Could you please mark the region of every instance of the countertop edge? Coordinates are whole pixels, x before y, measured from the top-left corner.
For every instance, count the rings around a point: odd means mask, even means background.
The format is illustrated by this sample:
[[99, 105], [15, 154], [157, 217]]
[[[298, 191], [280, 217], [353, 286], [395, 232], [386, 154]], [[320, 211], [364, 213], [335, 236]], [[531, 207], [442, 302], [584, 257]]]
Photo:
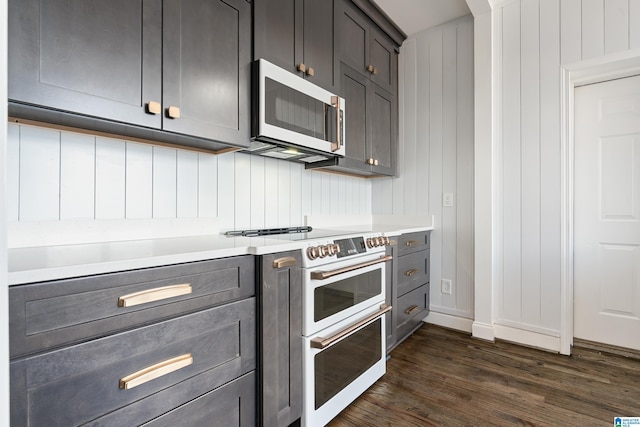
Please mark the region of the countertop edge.
[[[9, 264], [8, 280], [9, 286], [20, 285], [133, 270], [236, 256], [249, 255], [263, 255], [306, 248], [310, 241], [287, 241], [264, 238], [229, 238], [218, 235], [216, 236], [196, 236], [172, 239], [151, 239], [140, 241], [97, 243], [92, 244], [9, 249], [9, 256], [14, 258], [14, 262]], [[143, 245], [141, 252], [149, 252], [149, 255], [138, 255], [130, 257], [118, 254], [119, 259], [94, 260], [90, 262], [70, 262], [65, 259], [75, 253], [84, 253], [84, 247], [92, 250], [100, 255], [104, 252], [114, 251], [121, 247], [125, 249], [137, 245]], [[393, 237], [408, 233], [434, 230], [432, 226], [384, 225], [375, 224], [368, 232], [380, 233], [386, 236]], [[172, 248], [168, 251], [166, 248], [178, 243], [188, 248], [191, 242], [193, 248], [182, 252]], [[33, 261], [15, 260], [20, 257], [33, 258]], [[161, 249], [162, 254], [155, 254], [158, 245]], [[58, 261], [53, 261], [51, 267], [47, 263], [50, 258]], [[64, 265], [59, 259], [64, 259], [68, 264]], [[210, 248], [206, 245], [210, 240]], [[114, 249], [113, 244], [119, 245]]]

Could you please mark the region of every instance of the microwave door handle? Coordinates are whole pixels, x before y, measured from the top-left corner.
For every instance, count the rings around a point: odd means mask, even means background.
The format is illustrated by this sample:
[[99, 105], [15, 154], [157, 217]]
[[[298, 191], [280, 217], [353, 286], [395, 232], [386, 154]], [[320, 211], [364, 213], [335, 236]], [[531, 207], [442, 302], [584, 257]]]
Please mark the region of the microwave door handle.
[[333, 152], [338, 151], [342, 146], [340, 126], [341, 122], [340, 109], [340, 96], [331, 96], [331, 104], [335, 107], [336, 111], [336, 128], [335, 126], [336, 136], [335, 143], [332, 143], [331, 150]]

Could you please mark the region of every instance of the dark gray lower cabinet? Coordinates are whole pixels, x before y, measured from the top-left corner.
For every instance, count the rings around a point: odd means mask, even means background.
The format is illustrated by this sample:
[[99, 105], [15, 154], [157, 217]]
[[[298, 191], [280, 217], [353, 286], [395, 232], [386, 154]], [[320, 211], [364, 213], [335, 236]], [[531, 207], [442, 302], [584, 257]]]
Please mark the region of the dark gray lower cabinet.
[[300, 250], [260, 256], [259, 267], [260, 273], [258, 291], [260, 320], [259, 324], [260, 368], [259, 392], [260, 398], [260, 418], [263, 426], [273, 427], [287, 426], [299, 419], [302, 414], [302, 275]]
[[194, 427], [201, 426], [224, 427], [255, 427], [255, 372], [253, 371], [182, 406], [150, 422], [143, 425], [143, 427]]
[[387, 303], [393, 305], [391, 330], [387, 334], [387, 351], [390, 351], [414, 332], [422, 324], [424, 319], [429, 312], [430, 266], [430, 250], [429, 231], [404, 234], [393, 239], [393, 245], [388, 249], [393, 255], [393, 269], [391, 291], [387, 293]]
[[[11, 287], [10, 294], [29, 295], [29, 288], [37, 292], [43, 304], [32, 306], [39, 301], [32, 295], [10, 311], [11, 339], [30, 354], [13, 358], [10, 362], [11, 408], [11, 426], [136, 426], [148, 423], [153, 426], [199, 425], [250, 426], [255, 425], [256, 309], [255, 286], [238, 288], [244, 274], [250, 274], [254, 285], [253, 257], [238, 257], [49, 283]], [[121, 314], [118, 302], [124, 298], [129, 303], [136, 303], [139, 290], [150, 290], [155, 300], [134, 304]], [[190, 293], [166, 296], [165, 291], [174, 292], [172, 283], [178, 281], [181, 287], [189, 287]], [[69, 330], [74, 342], [83, 330], [87, 335], [77, 343], [64, 345], [64, 329]], [[80, 307], [85, 304], [94, 308], [93, 317]], [[39, 338], [33, 342], [28, 340], [31, 329]], [[123, 330], [122, 321], [128, 318], [132, 325]], [[59, 346], [55, 349], [48, 348], [49, 338]], [[74, 295], [82, 305], [71, 304]], [[41, 316], [51, 322], [49, 329]], [[22, 323], [21, 331], [13, 330]], [[222, 412], [213, 414], [214, 407]]]

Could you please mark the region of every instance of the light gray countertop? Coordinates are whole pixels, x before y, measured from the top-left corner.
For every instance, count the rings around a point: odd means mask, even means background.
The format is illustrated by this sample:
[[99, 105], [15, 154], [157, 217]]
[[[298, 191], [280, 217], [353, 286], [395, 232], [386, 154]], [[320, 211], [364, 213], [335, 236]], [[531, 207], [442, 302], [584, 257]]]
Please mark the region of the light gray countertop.
[[[9, 285], [15, 285], [129, 270], [243, 255], [259, 255], [306, 248], [312, 243], [307, 240], [298, 241], [277, 239], [265, 237], [229, 237], [218, 234], [208, 235], [90, 243], [18, 248], [8, 249], [8, 275]], [[374, 225], [350, 226], [341, 229], [336, 226], [336, 236], [343, 235], [345, 231], [381, 233], [390, 237], [405, 233], [432, 230], [433, 226], [411, 225], [376, 224]]]

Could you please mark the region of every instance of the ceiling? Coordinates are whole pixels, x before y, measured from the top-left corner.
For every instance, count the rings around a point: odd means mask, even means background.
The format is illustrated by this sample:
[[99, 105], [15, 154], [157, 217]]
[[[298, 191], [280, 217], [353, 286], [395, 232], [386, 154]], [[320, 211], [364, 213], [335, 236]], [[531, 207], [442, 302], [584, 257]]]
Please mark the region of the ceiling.
[[423, 30], [471, 13], [465, 0], [375, 0], [375, 3], [408, 35], [412, 35]]

